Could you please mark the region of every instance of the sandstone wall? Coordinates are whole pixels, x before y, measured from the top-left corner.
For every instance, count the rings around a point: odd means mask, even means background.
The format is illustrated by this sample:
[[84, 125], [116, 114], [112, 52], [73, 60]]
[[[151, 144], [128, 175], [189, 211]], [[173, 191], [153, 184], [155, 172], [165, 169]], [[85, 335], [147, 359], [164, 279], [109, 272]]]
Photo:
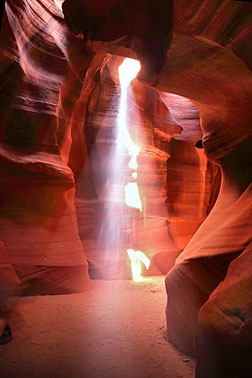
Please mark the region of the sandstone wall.
[[[164, 274], [173, 266], [176, 258], [183, 249], [206, 216], [209, 206], [214, 171], [214, 167], [203, 154], [203, 150], [195, 147], [196, 142], [202, 137], [197, 110], [189, 101], [181, 97], [158, 93], [134, 80], [128, 90], [127, 102], [127, 126], [133, 142], [139, 146], [140, 150], [137, 159], [137, 180], [143, 211], [126, 206], [125, 201], [124, 188], [131, 179], [132, 170], [128, 166], [130, 158], [125, 149], [118, 154], [119, 112], [121, 93], [118, 75], [118, 68], [122, 61], [121, 57], [109, 57], [104, 63], [102, 70], [93, 78], [92, 90], [87, 88], [82, 91], [83, 104], [85, 104], [86, 116], [83, 126], [83, 150], [87, 151], [87, 162], [83, 166], [82, 171], [76, 173], [77, 193], [75, 202], [77, 211], [80, 237], [90, 264], [91, 277], [122, 278], [131, 278], [131, 273], [126, 249], [130, 248], [142, 250], [152, 261], [148, 274]], [[217, 199], [214, 193], [213, 202]], [[178, 118], [177, 122], [173, 114]], [[175, 180], [175, 176], [180, 178]]]
[[[84, 22], [78, 24], [96, 48], [116, 54], [140, 58], [143, 68], [138, 77], [142, 82], [158, 91], [171, 93], [191, 99], [199, 111], [203, 145], [207, 157], [221, 168], [221, 185], [218, 199], [213, 207], [213, 193], [219, 180], [213, 168], [213, 190], [210, 194], [210, 208], [205, 207], [208, 216], [178, 258], [175, 267], [169, 272], [166, 280], [168, 297], [167, 313], [168, 335], [171, 341], [186, 353], [196, 353], [197, 363], [196, 376], [200, 378], [211, 377], [247, 377], [252, 375], [252, 367], [248, 352], [251, 348], [251, 273], [251, 243], [252, 235], [251, 198], [252, 92], [251, 59], [252, 5], [250, 1], [215, 0], [151, 2], [137, 1], [135, 9], [130, 9], [131, 18], [122, 18], [123, 22], [115, 28], [109, 28], [115, 19], [120, 19], [121, 4], [119, 0], [107, 9], [95, 13], [94, 29]], [[183, 186], [168, 188], [170, 214], [185, 209], [193, 214], [196, 209], [192, 193], [193, 182], [197, 176], [194, 170], [189, 182], [190, 194], [181, 192]], [[168, 164], [168, 173], [182, 183], [188, 172], [180, 172], [176, 164], [173, 171], [172, 160]], [[72, 22], [75, 18], [75, 7], [78, 1], [65, 0], [72, 12], [68, 13]], [[136, 27], [140, 8], [142, 12], [143, 27], [141, 31]], [[180, 155], [175, 141], [172, 146], [176, 156]], [[199, 215], [208, 201], [202, 201]], [[191, 146], [184, 142], [185, 151], [191, 150]], [[199, 152], [198, 160], [205, 161]], [[191, 204], [184, 205], [184, 198]], [[203, 173], [209, 177], [209, 169]], [[208, 189], [211, 181], [206, 179]], [[171, 42], [171, 29], [174, 36]], [[173, 203], [172, 198], [179, 200]]]
[[[73, 173], [67, 164], [71, 143], [71, 117], [83, 80], [81, 72], [86, 70], [94, 54], [88, 53], [78, 39], [72, 37], [65, 27], [59, 10], [53, 2], [42, 3], [33, 1], [7, 1], [2, 25], [1, 38], [1, 116], [0, 147], [1, 182], [1, 219], [0, 238], [4, 244], [7, 253], [21, 281], [24, 293], [35, 294], [80, 291], [86, 286], [88, 279], [86, 260], [79, 237], [74, 204], [75, 188]], [[65, 90], [69, 93], [67, 101], [63, 98]], [[83, 62], [79, 63], [79, 56], [83, 56]]]

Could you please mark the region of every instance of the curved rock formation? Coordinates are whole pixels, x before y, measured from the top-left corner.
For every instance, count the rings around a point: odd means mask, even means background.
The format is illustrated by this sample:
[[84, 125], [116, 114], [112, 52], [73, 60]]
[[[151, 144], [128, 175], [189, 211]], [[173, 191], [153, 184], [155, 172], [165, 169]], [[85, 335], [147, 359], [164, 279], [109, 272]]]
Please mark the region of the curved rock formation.
[[[12, 263], [23, 285], [25, 293], [34, 294], [80, 291], [86, 286], [88, 280], [87, 264], [79, 238], [74, 203], [75, 186], [73, 174], [67, 164], [71, 144], [69, 129], [71, 116], [78, 94], [78, 84], [81, 79], [81, 70], [87, 68], [94, 54], [86, 51], [81, 41], [73, 38], [64, 25], [62, 17], [54, 2], [24, 2], [8, 1], [2, 25], [1, 38], [1, 132], [0, 152], [1, 178], [1, 238]], [[69, 76], [73, 77], [70, 84], [75, 88], [75, 98], [68, 97], [68, 102], [64, 101], [63, 92], [65, 87], [69, 85]], [[79, 63], [78, 54], [85, 56], [84, 63]]]
[[[158, 46], [164, 46], [171, 29], [170, 14], [166, 13], [168, 3], [173, 5], [173, 40], [165, 56], [156, 55], [152, 44], [144, 41], [153, 41], [146, 29], [146, 39], [134, 32], [130, 33], [128, 23], [124, 19], [120, 28], [112, 31], [104, 41], [100, 36], [107, 31], [107, 21], [121, 16], [118, 4], [112, 4], [110, 10], [106, 9], [93, 15], [95, 28], [90, 35], [91, 39], [103, 41], [99, 44], [92, 43], [95, 48], [114, 53], [124, 52], [128, 56], [139, 57], [144, 68], [138, 77], [142, 82], [164, 92], [174, 93], [190, 99], [198, 106], [203, 137], [203, 145], [207, 157], [221, 167], [222, 181], [219, 197], [208, 216], [178, 259], [176, 265], [167, 276], [168, 304], [167, 308], [168, 332], [170, 339], [179, 347], [189, 353], [194, 353], [194, 337], [196, 332], [196, 342], [195, 347], [198, 364], [197, 377], [213, 376], [217, 377], [248, 376], [252, 375], [252, 365], [247, 353], [251, 343], [250, 325], [251, 305], [249, 298], [250, 264], [250, 246], [252, 236], [251, 201], [251, 163], [252, 119], [251, 28], [252, 3], [224, 0], [213, 2], [208, 0], [196, 1], [174, 1], [155, 3], [157, 13], [167, 15], [167, 23], [160, 26], [164, 32], [156, 34]], [[152, 3], [150, 8], [140, 5], [146, 21], [150, 16]], [[138, 16], [137, 8], [132, 15], [133, 25]], [[73, 10], [76, 2], [66, 1]], [[227, 362], [231, 357], [231, 369], [228, 369]], [[239, 280], [234, 276], [239, 268]], [[156, 56], [160, 65], [153, 63]], [[234, 361], [236, 353], [240, 362]], [[244, 353], [239, 353], [239, 346]], [[138, 53], [146, 50], [146, 54]], [[209, 344], [216, 349], [210, 349]], [[199, 309], [200, 315], [197, 321]], [[74, 17], [74, 12], [70, 16]]]
[[[197, 354], [197, 377], [252, 376], [251, 360], [247, 353], [251, 345], [251, 317], [250, 282], [252, 222], [251, 213], [252, 73], [251, 34], [252, 3], [229, 0], [178, 0], [162, 2], [137, 0], [120, 1], [82, 0], [66, 0], [63, 5], [65, 21], [61, 10], [62, 0], [7, 0], [2, 25], [0, 46], [1, 90], [0, 166], [1, 170], [0, 238], [2, 242], [0, 269], [6, 268], [5, 250], [8, 256], [9, 288], [11, 293], [20, 281], [25, 294], [70, 292], [83, 290], [88, 280], [88, 266], [82, 246], [90, 261], [94, 256], [110, 270], [111, 262], [104, 260], [105, 237], [110, 230], [104, 214], [114, 217], [110, 247], [118, 261], [126, 259], [116, 252], [132, 243], [138, 248], [142, 245], [152, 259], [152, 273], [168, 271], [181, 251], [175, 266], [168, 274], [166, 281], [168, 296], [167, 317], [169, 339], [189, 354]], [[117, 69], [123, 56], [138, 58], [143, 66], [137, 79], [132, 84], [132, 107], [128, 115], [132, 139], [143, 147], [138, 157], [138, 183], [146, 219], [138, 211], [126, 206], [111, 206], [106, 190], [108, 181], [116, 188], [115, 195], [122, 196], [122, 187], [109, 178], [108, 166], [116, 137], [115, 123], [118, 115], [119, 87]], [[124, 151], [121, 168], [126, 181], [131, 172], [124, 170], [130, 157]], [[196, 108], [175, 94], [191, 100], [199, 111], [201, 132]], [[179, 119], [178, 114], [178, 102], [184, 113], [184, 119]], [[215, 204], [219, 186], [219, 170], [222, 176], [220, 193]], [[109, 276], [114, 278], [117, 273], [112, 266]], [[127, 268], [118, 274], [129, 276]], [[66, 23], [76, 35], [67, 30]], [[233, 358], [237, 352], [238, 362]]]
[[[93, 277], [120, 278], [131, 277], [126, 248], [141, 249], [152, 261], [148, 274], [165, 274], [174, 264], [176, 258], [205, 218], [209, 201], [212, 170], [202, 152], [195, 147], [196, 141], [202, 137], [196, 108], [187, 99], [160, 93], [134, 79], [128, 92], [127, 124], [132, 140], [141, 149], [137, 158], [137, 181], [143, 208], [142, 213], [125, 205], [124, 187], [131, 179], [132, 170], [126, 167], [129, 162], [128, 152], [124, 151], [122, 156], [117, 155], [117, 136], [119, 132], [119, 105], [121, 94], [117, 70], [122, 61], [120, 57], [109, 57], [104, 64], [101, 71], [94, 79], [91, 91], [83, 89], [82, 98], [89, 96], [85, 106], [87, 110], [83, 127], [84, 137], [84, 146], [88, 154], [87, 165], [83, 165], [82, 170], [76, 174], [77, 191], [76, 202], [79, 230], [84, 249], [90, 263], [90, 272]], [[181, 176], [187, 160], [188, 174], [192, 180], [191, 195], [191, 200], [184, 199], [185, 179], [176, 182], [175, 196], [167, 191], [168, 165], [171, 172]], [[173, 116], [174, 109], [184, 129], [182, 136], [178, 138], [182, 128]], [[175, 140], [180, 158], [171, 150]], [[188, 151], [184, 151], [184, 144], [188, 145]]]
[[[92, 276], [111, 278], [131, 277], [130, 266], [126, 252], [127, 248], [141, 249], [151, 258], [162, 250], [167, 252], [167, 257], [171, 266], [180, 252], [173, 246], [172, 257], [169, 257], [169, 241], [167, 227], [167, 210], [165, 205], [166, 191], [166, 162], [169, 157], [168, 146], [172, 137], [181, 133], [181, 127], [169, 118], [169, 109], [158, 93], [136, 81], [132, 82], [132, 88], [128, 89], [127, 100], [129, 104], [127, 117], [128, 129], [133, 142], [137, 144], [140, 150], [137, 160], [137, 182], [143, 206], [143, 212], [125, 205], [124, 188], [126, 184], [132, 181], [132, 168], [128, 167], [130, 156], [123, 146], [123, 152], [118, 155], [118, 137], [120, 130], [120, 112], [119, 108], [121, 93], [118, 75], [118, 68], [122, 61], [121, 57], [110, 57], [104, 65], [96, 80], [87, 102], [87, 110], [84, 125], [85, 144], [88, 152], [87, 168], [85, 164], [77, 182], [76, 205], [80, 234], [88, 260], [92, 263]], [[167, 123], [160, 123], [160, 110]], [[153, 108], [145, 106], [146, 100], [153, 104]], [[163, 245], [157, 236], [163, 234]], [[154, 266], [150, 272], [154, 273]]]

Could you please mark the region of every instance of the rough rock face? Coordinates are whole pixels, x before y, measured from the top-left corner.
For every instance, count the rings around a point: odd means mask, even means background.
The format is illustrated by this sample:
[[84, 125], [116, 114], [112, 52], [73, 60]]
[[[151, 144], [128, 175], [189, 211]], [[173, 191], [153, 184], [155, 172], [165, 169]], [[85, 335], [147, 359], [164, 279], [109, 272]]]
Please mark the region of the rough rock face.
[[[190, 99], [196, 104], [200, 114], [200, 122], [203, 134], [203, 145], [207, 157], [221, 167], [222, 181], [219, 197], [206, 220], [197, 231], [178, 259], [176, 265], [169, 273], [166, 280], [168, 295], [167, 317], [169, 338], [179, 347], [189, 353], [196, 353], [198, 366], [196, 373], [197, 377], [213, 376], [218, 377], [247, 377], [252, 375], [252, 364], [247, 352], [251, 346], [251, 335], [250, 331], [251, 313], [250, 289], [251, 253], [250, 245], [252, 236], [251, 201], [251, 168], [252, 120], [251, 27], [252, 3], [224, 0], [213, 2], [209, 0], [196, 1], [185, 1], [173, 0], [173, 7], [173, 39], [161, 65], [157, 67], [150, 56], [150, 51], [155, 55], [152, 45], [144, 42], [152, 38], [139, 38], [136, 32], [129, 33], [127, 22], [122, 23], [121, 28], [114, 30], [105, 42], [100, 38], [101, 43], [93, 45], [109, 52], [118, 53], [123, 51], [127, 56], [139, 56], [144, 68], [149, 65], [149, 70], [144, 69], [138, 76], [144, 83], [164, 92], [174, 93]], [[91, 32], [91, 40], [107, 31], [107, 21], [120, 16], [120, 7], [112, 5], [111, 9], [95, 15], [95, 24], [96, 30]], [[167, 22], [160, 27], [166, 29], [166, 33], [156, 33], [164, 42], [171, 29], [171, 23]], [[156, 12], [163, 16], [167, 5], [161, 2], [156, 4]], [[146, 8], [142, 1], [142, 11], [146, 20], [151, 12], [151, 8]], [[147, 50], [148, 54], [138, 55], [141, 50]], [[137, 11], [132, 14], [135, 22], [138, 16]], [[71, 6], [73, 10], [76, 2], [72, 1]], [[235, 277], [239, 270], [239, 278]], [[74, 12], [70, 16], [74, 17]]]

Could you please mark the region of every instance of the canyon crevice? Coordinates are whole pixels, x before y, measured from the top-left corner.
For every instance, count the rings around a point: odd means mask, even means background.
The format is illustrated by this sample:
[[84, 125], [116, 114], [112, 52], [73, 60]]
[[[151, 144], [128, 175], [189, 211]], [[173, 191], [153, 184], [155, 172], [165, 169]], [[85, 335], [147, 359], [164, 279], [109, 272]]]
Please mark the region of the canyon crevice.
[[[0, 153], [1, 181], [0, 192], [0, 270], [4, 272], [1, 284], [8, 295], [64, 294], [84, 291], [90, 279], [131, 279], [131, 268], [126, 249], [142, 250], [150, 260], [150, 268], [144, 270], [143, 275], [166, 275], [168, 339], [185, 353], [196, 356], [196, 374], [198, 378], [248, 377], [252, 375], [252, 366], [249, 352], [252, 346], [251, 327], [252, 312], [251, 283], [252, 203], [251, 199], [252, 129], [252, 3], [244, 1], [222, 0], [213, 2], [208, 0], [154, 2], [111, 0], [104, 3], [100, 0], [38, 0], [6, 0], [2, 23], [0, 45], [1, 52]], [[125, 57], [140, 60], [141, 69], [136, 78], [131, 81], [124, 94], [118, 71]], [[125, 190], [137, 184], [141, 207], [127, 203]], [[127, 107], [123, 114], [133, 146], [132, 151], [126, 148], [126, 134], [120, 137], [122, 119], [122, 97]]]

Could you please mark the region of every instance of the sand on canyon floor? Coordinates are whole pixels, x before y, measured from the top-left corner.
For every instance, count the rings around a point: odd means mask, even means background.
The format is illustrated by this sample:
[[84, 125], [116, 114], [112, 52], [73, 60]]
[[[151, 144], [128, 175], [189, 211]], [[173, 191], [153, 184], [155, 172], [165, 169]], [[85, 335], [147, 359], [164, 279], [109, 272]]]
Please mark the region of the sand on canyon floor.
[[195, 361], [177, 351], [167, 340], [165, 315], [166, 297], [164, 282], [164, 277], [149, 277], [143, 282], [137, 283], [130, 280], [91, 281], [87, 290], [81, 294], [29, 297], [19, 299], [18, 309], [12, 316], [13, 341], [4, 346], [0, 346], [0, 378], [6, 378], [149, 378], [153, 377], [162, 378], [175, 378], [194, 377]]

